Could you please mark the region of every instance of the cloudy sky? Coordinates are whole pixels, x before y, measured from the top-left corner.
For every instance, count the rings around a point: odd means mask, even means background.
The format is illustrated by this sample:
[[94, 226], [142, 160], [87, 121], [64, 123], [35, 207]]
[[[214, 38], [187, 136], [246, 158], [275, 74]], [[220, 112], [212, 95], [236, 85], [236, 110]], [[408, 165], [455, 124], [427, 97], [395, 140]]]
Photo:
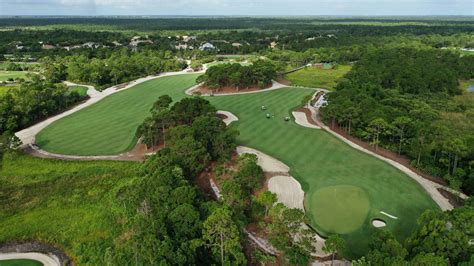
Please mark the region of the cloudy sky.
[[0, 0], [0, 15], [192, 15], [285, 15], [289, 16], [298, 15], [463, 15], [474, 16], [474, 0]]

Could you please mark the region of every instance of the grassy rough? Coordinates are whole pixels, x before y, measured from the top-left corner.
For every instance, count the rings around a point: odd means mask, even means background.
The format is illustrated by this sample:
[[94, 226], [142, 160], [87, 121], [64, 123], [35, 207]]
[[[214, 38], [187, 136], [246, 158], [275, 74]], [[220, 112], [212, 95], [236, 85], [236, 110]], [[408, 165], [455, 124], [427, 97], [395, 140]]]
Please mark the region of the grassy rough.
[[76, 92], [82, 97], [87, 95], [88, 88], [83, 86], [73, 86], [69, 87], [69, 93]]
[[315, 88], [322, 88], [332, 90], [337, 83], [338, 80], [348, 72], [349, 72], [352, 66], [344, 65], [339, 65], [334, 69], [324, 69], [313, 67], [308, 67], [298, 71], [289, 74], [284, 77], [294, 86], [301, 86]]
[[135, 176], [139, 164], [128, 162], [81, 162], [50, 160], [37, 158], [25, 155], [18, 155], [11, 158], [8, 154], [3, 160], [3, 167], [0, 171], [0, 233], [0, 243], [16, 240], [26, 240], [33, 239], [53, 245], [65, 251], [73, 260], [79, 264], [99, 265], [97, 261], [104, 256], [103, 250], [119, 239], [121, 234], [119, 223], [121, 218], [114, 202], [118, 190], [131, 182]]
[[112, 95], [89, 107], [57, 121], [39, 133], [36, 138], [37, 144], [45, 150], [56, 153], [75, 155], [109, 155], [118, 154], [131, 149], [136, 144], [135, 132], [137, 128], [149, 114], [149, 110], [158, 97], [164, 94], [168, 94], [176, 101], [185, 96], [183, 91], [194, 85], [197, 75], [193, 74], [165, 77], [142, 83], [134, 87]]
[[0, 81], [6, 81], [10, 79], [24, 78], [25, 79], [28, 72], [22, 71], [0, 71]]

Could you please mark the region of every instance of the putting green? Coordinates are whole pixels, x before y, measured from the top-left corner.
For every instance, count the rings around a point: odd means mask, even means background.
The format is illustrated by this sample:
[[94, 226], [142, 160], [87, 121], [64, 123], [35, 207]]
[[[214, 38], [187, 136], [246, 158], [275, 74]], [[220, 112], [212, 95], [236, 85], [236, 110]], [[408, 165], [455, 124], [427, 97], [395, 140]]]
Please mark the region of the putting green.
[[307, 206], [311, 206], [311, 210], [308, 210], [309, 214], [322, 229], [328, 232], [342, 234], [346, 234], [354, 231], [362, 226], [368, 214], [370, 205], [369, 199], [367, 193], [359, 187], [347, 185], [341, 185], [337, 186], [330, 186], [317, 190], [310, 198], [311, 203]]

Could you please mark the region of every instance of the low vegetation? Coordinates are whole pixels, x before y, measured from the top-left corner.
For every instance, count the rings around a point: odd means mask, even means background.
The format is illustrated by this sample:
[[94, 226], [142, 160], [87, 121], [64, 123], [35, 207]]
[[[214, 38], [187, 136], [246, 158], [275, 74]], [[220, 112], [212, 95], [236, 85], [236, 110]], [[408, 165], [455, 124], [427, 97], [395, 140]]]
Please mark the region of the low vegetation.
[[328, 69], [324, 69], [323, 67], [314, 66], [305, 68], [301, 70], [288, 74], [284, 77], [290, 82], [290, 85], [297, 86], [301, 86], [313, 88], [322, 88], [330, 90], [333, 90], [336, 85], [341, 78], [351, 69], [351, 66], [345, 65], [337, 65], [332, 68]]
[[21, 79], [26, 79], [28, 72], [20, 71], [0, 71], [0, 82], [12, 82]]

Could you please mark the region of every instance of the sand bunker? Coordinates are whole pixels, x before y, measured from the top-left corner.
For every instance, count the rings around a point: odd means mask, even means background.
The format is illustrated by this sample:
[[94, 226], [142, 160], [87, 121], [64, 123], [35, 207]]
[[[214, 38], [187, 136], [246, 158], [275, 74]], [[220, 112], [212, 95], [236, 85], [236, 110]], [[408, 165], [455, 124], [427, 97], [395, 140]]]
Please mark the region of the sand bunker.
[[59, 266], [60, 264], [59, 260], [56, 256], [33, 252], [29, 252], [27, 253], [6, 253], [0, 254], [0, 262], [3, 260], [8, 260], [25, 259], [34, 260], [40, 262], [45, 266]]
[[297, 124], [302, 126], [304, 127], [316, 129], [320, 129], [321, 128], [317, 126], [310, 123], [309, 122], [305, 113], [304, 112], [294, 111], [293, 110], [292, 114], [294, 117]]
[[221, 115], [227, 117], [223, 119], [223, 122], [227, 125], [231, 124], [231, 123], [239, 120], [237, 116], [236, 116], [230, 112], [226, 111], [223, 111], [219, 110], [218, 112], [217, 110], [217, 115]]
[[247, 153], [248, 154], [253, 154], [257, 155], [258, 159], [258, 160], [257, 164], [262, 168], [264, 172], [270, 172], [285, 173], [289, 172], [290, 168], [286, 165], [278, 160], [266, 154], [254, 149], [242, 146], [237, 146], [237, 151], [238, 155]]
[[377, 219], [373, 219], [372, 221], [372, 225], [377, 228], [385, 227], [386, 225], [386, 224], [383, 220]]
[[289, 208], [296, 208], [304, 210], [304, 204], [303, 206], [304, 198], [304, 192], [301, 186], [297, 180], [290, 176], [273, 176], [268, 182], [268, 190], [276, 194], [278, 198], [278, 202], [282, 203]]

